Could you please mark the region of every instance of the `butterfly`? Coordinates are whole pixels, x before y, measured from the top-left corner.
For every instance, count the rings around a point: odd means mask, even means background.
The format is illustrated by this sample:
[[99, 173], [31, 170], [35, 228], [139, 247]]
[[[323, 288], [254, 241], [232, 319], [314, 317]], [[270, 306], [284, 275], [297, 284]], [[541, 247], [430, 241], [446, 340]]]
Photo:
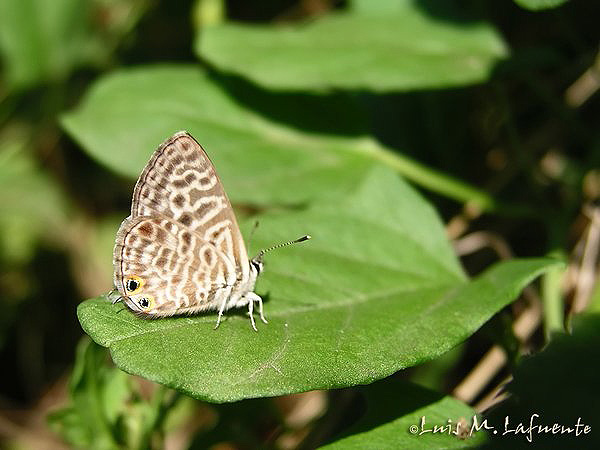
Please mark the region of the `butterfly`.
[[263, 255], [270, 250], [310, 239], [309, 235], [260, 251], [256, 257], [249, 259], [241, 232], [229, 200], [213, 165], [200, 144], [186, 131], [179, 131], [161, 144], [144, 168], [134, 188], [131, 213], [121, 224], [116, 236], [113, 255], [114, 285], [120, 295], [113, 303], [122, 300], [130, 310], [142, 317], [155, 318], [214, 310], [218, 310], [217, 329], [225, 310], [247, 305], [252, 328], [256, 331], [253, 313], [254, 303], [258, 305], [260, 318], [265, 323], [262, 298], [254, 292], [256, 280], [263, 269]]

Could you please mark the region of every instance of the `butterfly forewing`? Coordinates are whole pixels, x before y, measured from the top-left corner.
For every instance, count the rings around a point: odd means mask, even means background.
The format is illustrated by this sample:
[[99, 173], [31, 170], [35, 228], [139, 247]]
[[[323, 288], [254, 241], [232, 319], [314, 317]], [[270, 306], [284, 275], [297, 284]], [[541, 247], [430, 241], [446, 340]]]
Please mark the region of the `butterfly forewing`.
[[248, 279], [249, 263], [243, 239], [230, 203], [212, 163], [199, 143], [186, 132], [179, 132], [163, 143], [154, 154], [144, 169], [134, 189], [131, 217], [159, 215], [173, 219], [197, 234], [206, 241], [210, 242], [234, 263], [241, 279]]

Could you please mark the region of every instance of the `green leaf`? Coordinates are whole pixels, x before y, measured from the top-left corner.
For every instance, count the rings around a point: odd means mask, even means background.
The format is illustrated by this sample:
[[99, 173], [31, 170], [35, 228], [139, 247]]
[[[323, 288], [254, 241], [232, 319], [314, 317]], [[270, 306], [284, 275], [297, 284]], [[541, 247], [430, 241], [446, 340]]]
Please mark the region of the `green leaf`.
[[[339, 190], [347, 189], [365, 173], [365, 158], [347, 151], [348, 141], [340, 138], [314, 137], [303, 135], [264, 119], [254, 112], [239, 105], [217, 84], [211, 81], [206, 73], [193, 66], [163, 66], [119, 72], [105, 78], [90, 91], [85, 102], [74, 112], [63, 116], [63, 125], [83, 146], [95, 158], [117, 172], [136, 178], [157, 146], [168, 137], [180, 129], [187, 129], [202, 143], [215, 164], [232, 200], [257, 203], [279, 202], [288, 203], [300, 203], [324, 191], [327, 185]], [[297, 188], [279, 189], [283, 183]], [[357, 147], [356, 141], [350, 141], [350, 145]], [[312, 183], [305, 183], [308, 176]]]
[[157, 446], [164, 435], [164, 419], [174, 405], [175, 393], [161, 386], [154, 390], [152, 397], [146, 401], [147, 391], [143, 397], [128, 375], [108, 362], [106, 349], [95, 344], [87, 336], [78, 343], [74, 367], [69, 382], [69, 403], [61, 409], [51, 413], [48, 418], [49, 426], [73, 447], [90, 449], [149, 448], [149, 442], [153, 439]]
[[124, 34], [135, 22], [143, 10], [146, 2], [142, 0], [112, 0], [108, 2], [95, 0], [1, 0], [0, 4], [0, 53], [3, 59], [6, 79], [10, 86], [19, 87], [26, 87], [42, 81], [55, 81], [64, 79], [74, 68], [84, 65], [96, 65], [107, 61], [110, 50], [117, 38]]
[[[505, 388], [511, 395], [508, 400], [492, 409], [485, 419], [500, 432], [491, 436], [501, 447], [522, 448], [530, 448], [559, 449], [572, 447], [577, 448], [598, 448], [600, 444], [600, 437], [595, 428], [600, 421], [600, 412], [595, 399], [600, 398], [600, 392], [597, 373], [600, 368], [600, 313], [581, 315], [575, 318], [572, 335], [556, 333], [547, 347], [537, 354], [523, 359], [520, 365], [515, 369], [514, 378]], [[571, 432], [563, 432], [557, 433], [538, 431], [538, 426], [549, 426], [551, 430], [554, 424], [571, 428]], [[529, 432], [505, 432], [505, 430], [515, 430], [520, 422], [526, 431], [532, 422], [534, 427], [531, 436], [532, 443], [528, 442]], [[575, 428], [578, 421], [581, 425], [576, 435]], [[584, 430], [586, 425], [591, 427], [586, 434]]]
[[0, 203], [2, 207], [0, 218], [0, 253], [3, 259], [21, 263], [31, 258], [34, 247], [40, 239], [49, 239], [59, 243], [63, 240], [65, 227], [68, 221], [68, 205], [63, 193], [57, 183], [40, 168], [36, 166], [36, 162], [29, 151], [26, 135], [27, 130], [13, 127], [4, 130], [0, 135]]
[[514, 2], [522, 8], [534, 11], [556, 8], [562, 5], [569, 0], [514, 0]]
[[[116, 172], [136, 178], [156, 147], [176, 131], [185, 129], [192, 133], [205, 148], [213, 161], [232, 201], [259, 204], [299, 204], [318, 198], [338, 196], [351, 190], [368, 172], [375, 162], [383, 162], [421, 185], [452, 198], [472, 201], [486, 209], [494, 204], [490, 197], [466, 185], [418, 164], [382, 146], [369, 137], [347, 137], [301, 132], [271, 120], [246, 107], [199, 68], [190, 66], [156, 66], [116, 72], [95, 84], [77, 110], [63, 116], [62, 124], [90, 155]], [[330, 111], [317, 111], [324, 116], [348, 116], [336, 108]], [[256, 107], [282, 100], [263, 95]], [[295, 114], [314, 114], [310, 109]]]
[[[457, 435], [464, 431], [468, 433], [472, 419], [477, 413], [468, 406], [455, 399], [407, 382], [389, 379], [361, 389], [367, 400], [367, 412], [343, 437], [330, 444], [320, 448], [329, 450], [342, 449], [395, 449], [402, 448], [419, 449], [442, 448], [446, 449], [459, 448], [472, 448], [485, 442], [485, 432], [475, 432], [469, 437], [461, 439]], [[433, 426], [444, 427], [444, 431], [432, 433]]]
[[251, 25], [228, 23], [202, 27], [197, 34], [196, 50], [199, 55], [223, 71], [236, 73], [269, 88], [303, 90], [343, 88], [382, 91], [401, 91], [466, 85], [487, 80], [495, 64], [507, 55], [505, 44], [493, 27], [484, 22], [465, 22], [458, 24], [453, 20], [444, 21], [426, 14], [414, 1], [404, 0], [395, 4], [393, 8], [360, 8], [346, 12], [326, 15], [305, 23], [273, 25]]
[[197, 398], [219, 402], [368, 383], [442, 354], [469, 336], [496, 312], [515, 298], [526, 284], [558, 261], [550, 259], [515, 260], [497, 265], [472, 281], [467, 281], [445, 237], [444, 230], [435, 212], [416, 192], [387, 169], [377, 168], [343, 201], [319, 203], [301, 212], [262, 215], [260, 229], [253, 241], [261, 247], [306, 233], [313, 235], [313, 240], [269, 254], [266, 271], [259, 281], [256, 291], [265, 298], [266, 315], [270, 322], [253, 332], [243, 311], [229, 313], [219, 329], [214, 330], [215, 314], [147, 321], [137, 317], [120, 304], [113, 305], [104, 297], [88, 300], [78, 307], [78, 316], [85, 331], [99, 344], [109, 347], [115, 364], [124, 370], [165, 384]]
[[92, 342], [88, 339], [82, 339], [77, 348], [77, 353], [72, 375], [69, 384], [69, 396], [71, 401], [68, 406], [51, 414], [48, 419], [53, 430], [61, 435], [70, 444], [78, 448], [103, 449], [118, 448], [116, 437], [116, 420], [125, 408], [125, 401], [130, 392], [127, 382], [128, 376], [118, 369], [107, 367], [106, 362], [106, 351]]

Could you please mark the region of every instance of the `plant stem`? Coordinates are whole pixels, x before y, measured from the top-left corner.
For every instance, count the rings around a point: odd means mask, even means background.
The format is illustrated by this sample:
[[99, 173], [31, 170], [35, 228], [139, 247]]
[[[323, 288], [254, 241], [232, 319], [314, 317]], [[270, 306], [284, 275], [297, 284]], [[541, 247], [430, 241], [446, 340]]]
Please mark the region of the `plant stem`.
[[541, 290], [543, 305], [544, 330], [546, 339], [546, 343], [550, 341], [551, 333], [556, 332], [564, 331], [564, 323], [563, 304], [560, 289], [561, 282], [565, 269], [561, 267], [549, 269], [542, 277], [541, 282]]

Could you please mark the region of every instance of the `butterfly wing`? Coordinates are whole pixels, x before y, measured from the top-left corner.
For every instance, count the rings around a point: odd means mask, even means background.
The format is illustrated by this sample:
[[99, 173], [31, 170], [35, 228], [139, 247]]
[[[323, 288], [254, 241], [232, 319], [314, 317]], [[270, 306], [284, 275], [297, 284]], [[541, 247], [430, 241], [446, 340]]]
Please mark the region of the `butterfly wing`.
[[157, 215], [153, 217], [138, 216], [125, 219], [121, 225], [117, 235], [113, 258], [115, 271], [115, 285], [129, 308], [142, 315], [158, 317], [213, 309], [230, 295], [236, 280], [236, 268], [232, 261], [210, 242], [204, 240], [196, 233], [192, 232], [185, 226], [169, 217]]
[[155, 152], [141, 174], [135, 187], [132, 204], [131, 217], [148, 216], [161, 216], [172, 219], [200, 236], [200, 238], [212, 244], [235, 265], [239, 280], [248, 280], [250, 270], [248, 257], [244, 242], [231, 205], [213, 165], [200, 144], [187, 132], [181, 131], [165, 141]]

